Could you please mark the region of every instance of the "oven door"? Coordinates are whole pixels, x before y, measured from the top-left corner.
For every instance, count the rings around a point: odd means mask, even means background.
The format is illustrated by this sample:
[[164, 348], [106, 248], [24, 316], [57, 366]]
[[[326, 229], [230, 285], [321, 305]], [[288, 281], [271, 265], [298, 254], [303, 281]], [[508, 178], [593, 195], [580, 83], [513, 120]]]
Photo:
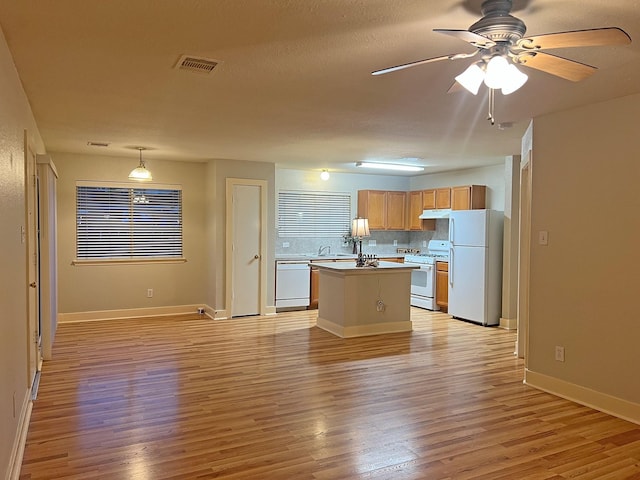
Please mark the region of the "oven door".
[[418, 269], [412, 270], [411, 275], [411, 295], [414, 296], [433, 298], [434, 294], [435, 266], [430, 264], [410, 264], [411, 265], [415, 265], [421, 267]]

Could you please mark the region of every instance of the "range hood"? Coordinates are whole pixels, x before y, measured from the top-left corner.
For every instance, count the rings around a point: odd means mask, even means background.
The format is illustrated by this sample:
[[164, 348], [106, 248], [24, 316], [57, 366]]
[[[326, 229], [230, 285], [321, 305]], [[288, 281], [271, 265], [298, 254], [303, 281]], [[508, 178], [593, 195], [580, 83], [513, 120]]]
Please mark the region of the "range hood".
[[422, 214], [419, 217], [419, 219], [439, 219], [448, 218], [451, 211], [450, 209], [435, 209], [433, 210], [424, 210]]

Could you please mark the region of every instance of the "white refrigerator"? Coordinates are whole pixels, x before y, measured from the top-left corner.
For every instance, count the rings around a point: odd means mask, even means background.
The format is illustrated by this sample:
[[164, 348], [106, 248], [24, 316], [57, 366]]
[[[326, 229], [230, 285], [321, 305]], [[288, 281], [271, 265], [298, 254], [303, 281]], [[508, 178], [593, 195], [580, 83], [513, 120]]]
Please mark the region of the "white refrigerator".
[[448, 313], [454, 317], [487, 326], [499, 325], [501, 316], [502, 290], [502, 256], [504, 212], [492, 210], [461, 210], [451, 212], [449, 218], [449, 237], [450, 243], [449, 264]]

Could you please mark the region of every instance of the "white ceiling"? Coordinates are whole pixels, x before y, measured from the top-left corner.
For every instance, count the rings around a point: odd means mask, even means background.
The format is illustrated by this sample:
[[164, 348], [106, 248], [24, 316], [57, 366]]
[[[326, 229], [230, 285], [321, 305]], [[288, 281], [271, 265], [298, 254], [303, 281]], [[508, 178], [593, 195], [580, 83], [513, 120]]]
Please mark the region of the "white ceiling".
[[[476, 97], [466, 92], [446, 94], [455, 76], [466, 68], [470, 60], [443, 61], [375, 77], [369, 74], [373, 70], [434, 56], [473, 51], [472, 45], [431, 31], [435, 28], [465, 29], [480, 18], [480, 0], [71, 0], [0, 0], [0, 22], [48, 151], [139, 157], [135, 146], [150, 148], [144, 158], [201, 161], [214, 158], [275, 162], [279, 167], [352, 171], [355, 161], [419, 158], [428, 173], [503, 162], [504, 156], [520, 152], [520, 139], [531, 118], [546, 113], [640, 92], [640, 0], [514, 0], [513, 14], [527, 23], [527, 35], [610, 26], [622, 27], [633, 39], [632, 45], [554, 50], [555, 54], [599, 67], [598, 73], [580, 83], [573, 83], [533, 69], [525, 69], [530, 81], [511, 96], [496, 95], [496, 122], [514, 126], [502, 129], [488, 124], [485, 88]], [[173, 68], [184, 53], [221, 62], [210, 76]], [[108, 148], [86, 146], [89, 141], [110, 143]]]

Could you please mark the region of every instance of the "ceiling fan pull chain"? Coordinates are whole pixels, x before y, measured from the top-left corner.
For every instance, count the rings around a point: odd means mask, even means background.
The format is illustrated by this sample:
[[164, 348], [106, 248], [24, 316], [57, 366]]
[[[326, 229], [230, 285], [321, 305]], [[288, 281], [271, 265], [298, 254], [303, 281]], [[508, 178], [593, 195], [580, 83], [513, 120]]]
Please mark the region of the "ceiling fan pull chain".
[[495, 102], [495, 91], [493, 88], [489, 88], [489, 96], [488, 103], [489, 109], [487, 121], [488, 120], [490, 121], [492, 126], [495, 124], [494, 112]]

